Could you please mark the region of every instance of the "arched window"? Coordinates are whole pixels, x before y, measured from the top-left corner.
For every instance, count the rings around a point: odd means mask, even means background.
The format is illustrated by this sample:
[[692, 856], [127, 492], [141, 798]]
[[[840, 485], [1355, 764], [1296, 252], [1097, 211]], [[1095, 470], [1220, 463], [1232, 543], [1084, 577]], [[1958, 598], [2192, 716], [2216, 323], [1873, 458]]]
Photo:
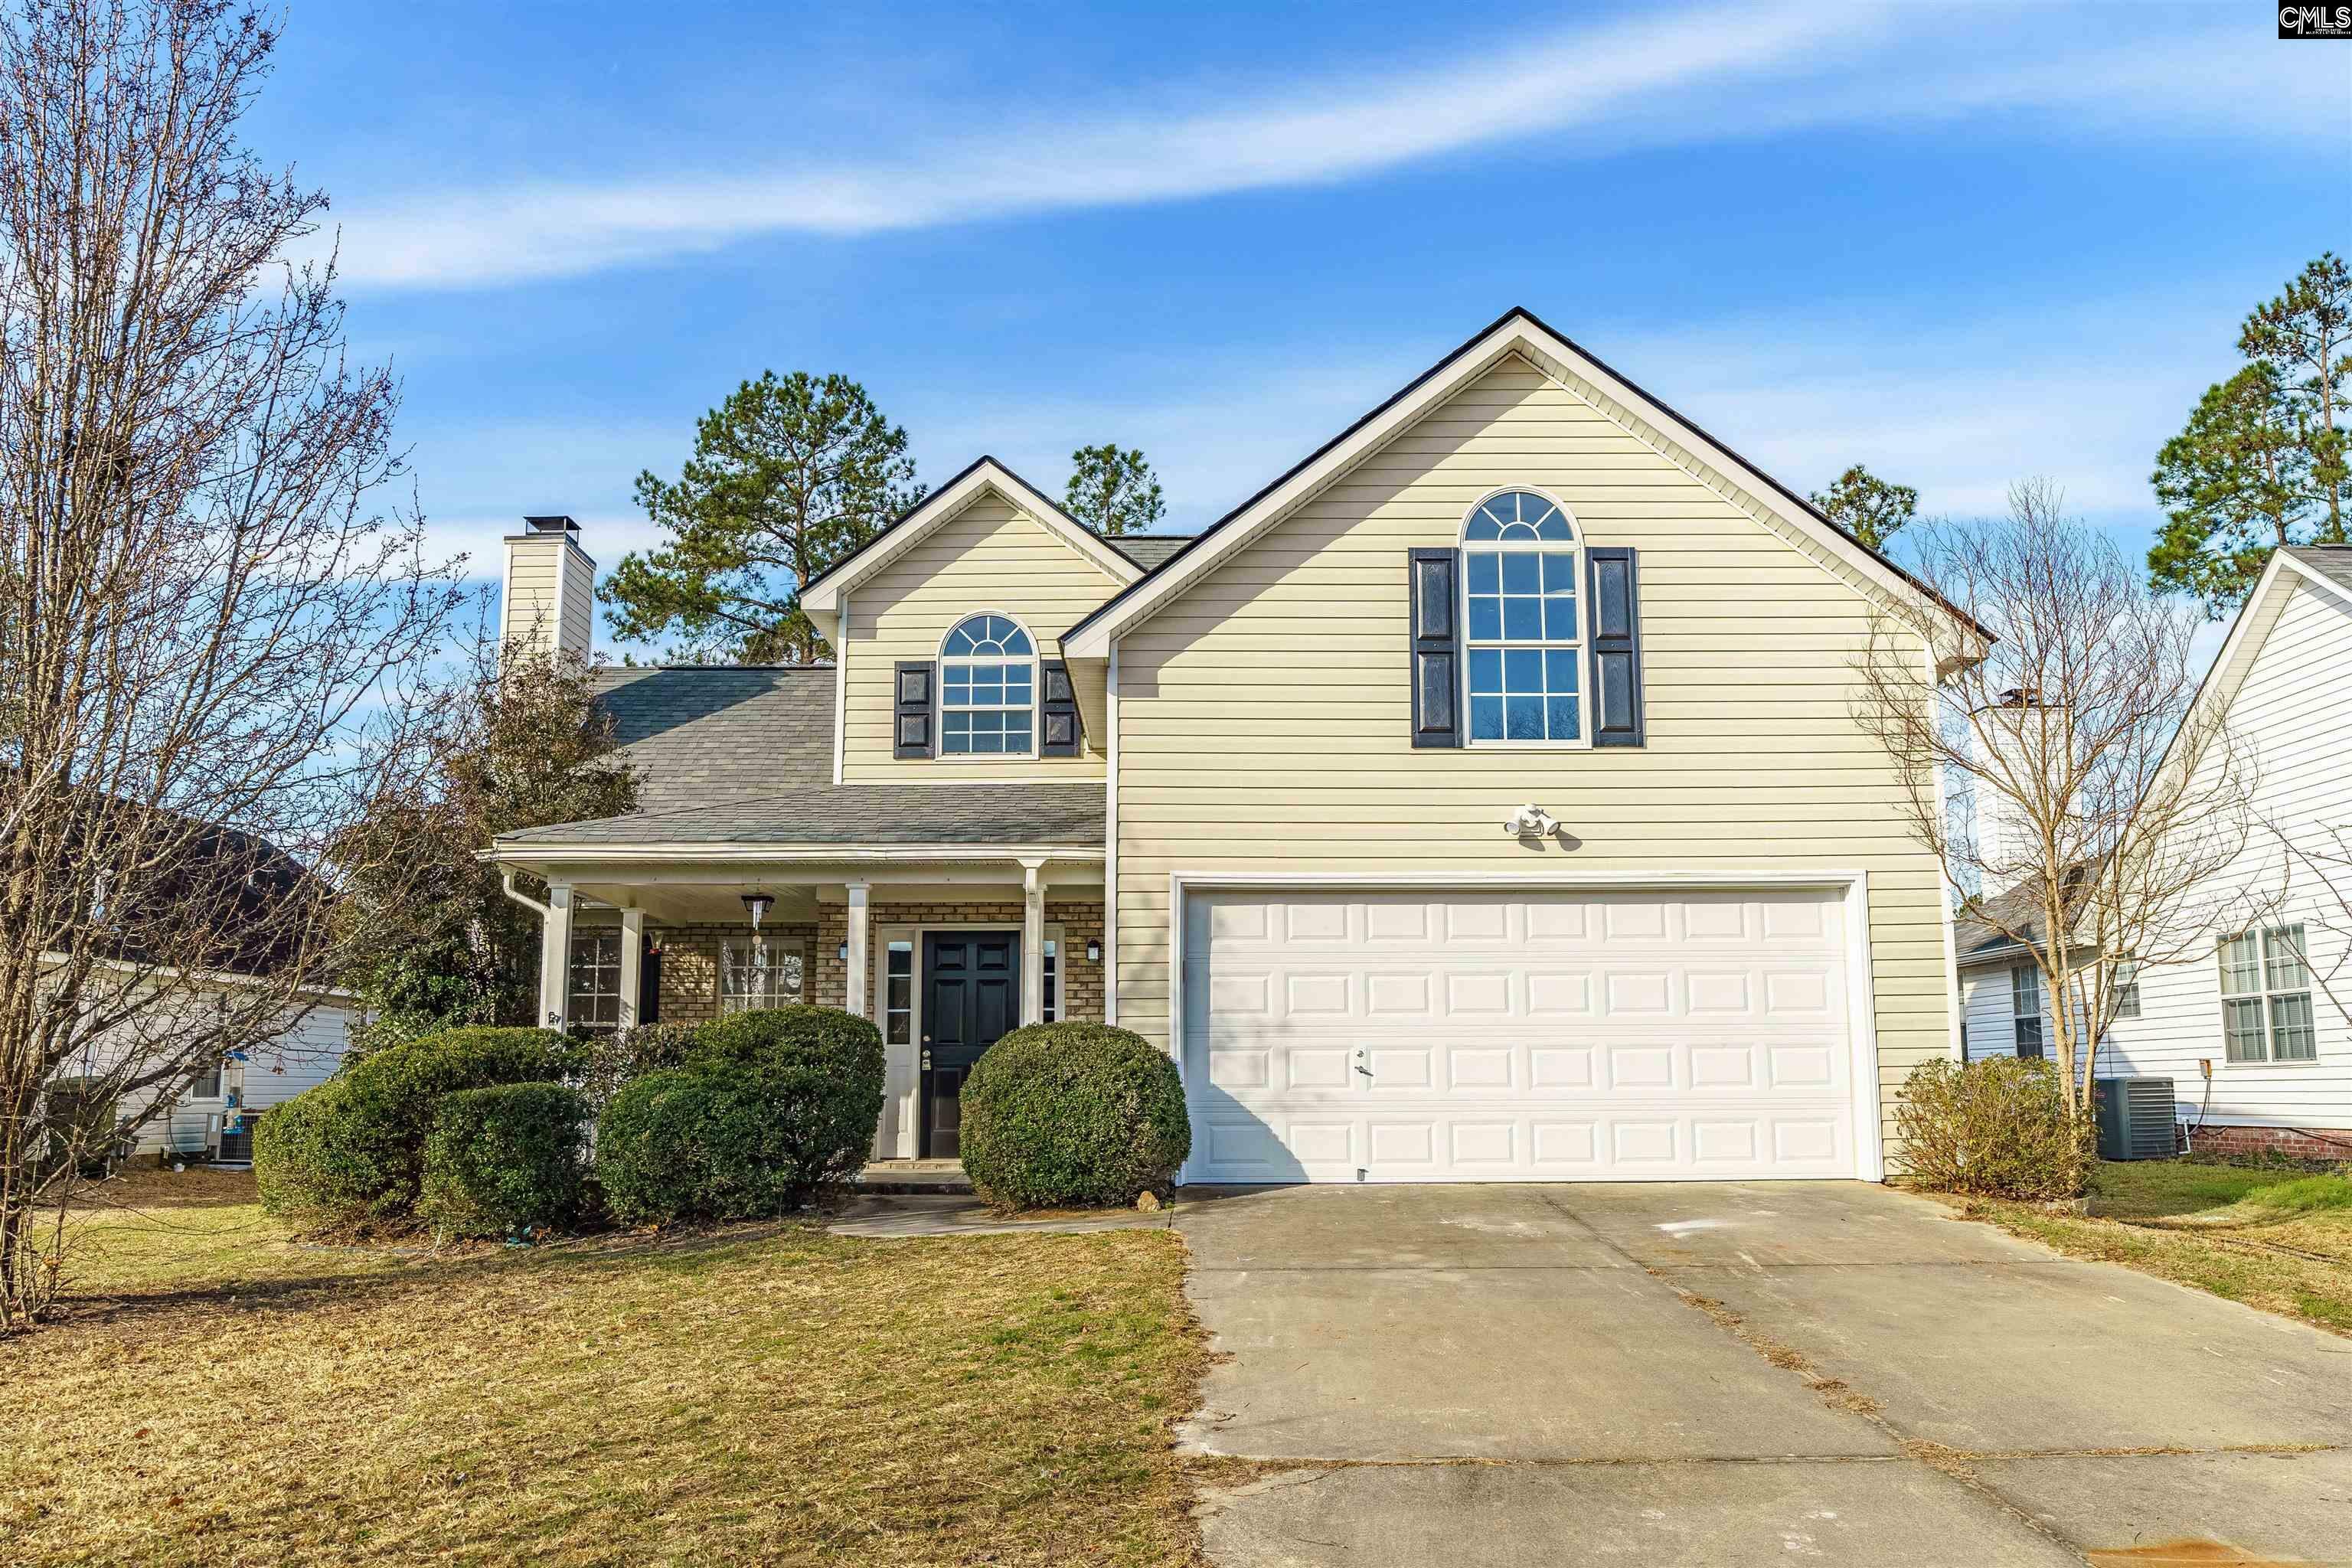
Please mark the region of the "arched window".
[[966, 617], [949, 633], [940, 648], [942, 755], [1027, 755], [1034, 753], [1036, 667], [1034, 645], [1029, 634], [1009, 616], [985, 612]]
[[1574, 524], [1558, 502], [1529, 489], [1508, 489], [1486, 498], [1471, 510], [1462, 530], [1469, 741], [1474, 744], [1508, 742], [1587, 743], [1583, 690], [1584, 628], [1579, 600], [1580, 556]]

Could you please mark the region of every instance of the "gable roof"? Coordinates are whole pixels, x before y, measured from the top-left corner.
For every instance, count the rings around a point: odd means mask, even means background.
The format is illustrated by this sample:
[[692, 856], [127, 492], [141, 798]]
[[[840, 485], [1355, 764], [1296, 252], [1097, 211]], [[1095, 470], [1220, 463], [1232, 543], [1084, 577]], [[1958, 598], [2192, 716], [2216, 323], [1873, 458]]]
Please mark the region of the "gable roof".
[[983, 455], [876, 534], [871, 540], [809, 581], [799, 596], [802, 609], [814, 615], [835, 611], [841, 595], [898, 557], [923, 536], [957, 515], [983, 494], [992, 490], [1060, 538], [1123, 587], [1143, 574], [1139, 565], [991, 456]]
[[1117, 636], [1158, 611], [1179, 593], [1464, 386], [1515, 353], [1561, 381], [1768, 527], [1776, 523], [1826, 567], [1851, 580], [1897, 596], [1922, 596], [1952, 615], [1962, 628], [1990, 640], [1990, 633], [1882, 554], [1861, 543], [1801, 498], [1524, 310], [1516, 307], [1228, 513], [1139, 582], [1130, 584], [1063, 635], [1062, 647], [1071, 657], [1104, 657]]
[[[2241, 608], [2189, 708], [2190, 716], [2208, 715], [2217, 706], [2226, 713], [2298, 584], [2307, 584], [2352, 610], [2352, 546], [2284, 546], [2275, 550]], [[2172, 766], [2181, 734], [2191, 728], [2185, 721], [2168, 744], [2162, 766]]]

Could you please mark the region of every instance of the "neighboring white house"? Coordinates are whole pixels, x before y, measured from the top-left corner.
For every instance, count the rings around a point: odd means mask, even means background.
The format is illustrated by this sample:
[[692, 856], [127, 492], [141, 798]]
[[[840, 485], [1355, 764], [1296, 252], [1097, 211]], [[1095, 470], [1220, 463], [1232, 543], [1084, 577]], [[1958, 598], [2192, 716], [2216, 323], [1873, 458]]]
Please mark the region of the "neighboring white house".
[[267, 1045], [233, 1055], [180, 1095], [169, 1111], [145, 1124], [139, 1134], [136, 1152], [206, 1157], [236, 1164], [250, 1160], [252, 1123], [264, 1112], [324, 1080], [341, 1066], [355, 1020], [353, 1009], [341, 1001], [319, 1004], [287, 1032]]
[[[2199, 1147], [2352, 1158], [2352, 546], [2292, 547], [2276, 552], [2230, 633], [2197, 700], [2224, 708], [2234, 740], [2256, 763], [2256, 838], [2227, 878], [2252, 891], [2248, 930], [2215, 931], [2194, 960], [2151, 965], [2127, 978], [2098, 1061], [2099, 1075], [2171, 1077], [2179, 1120], [2204, 1130]], [[1957, 929], [1968, 1056], [2040, 1055], [2055, 1037], [2037, 970], [2022, 948], [1966, 920]]]

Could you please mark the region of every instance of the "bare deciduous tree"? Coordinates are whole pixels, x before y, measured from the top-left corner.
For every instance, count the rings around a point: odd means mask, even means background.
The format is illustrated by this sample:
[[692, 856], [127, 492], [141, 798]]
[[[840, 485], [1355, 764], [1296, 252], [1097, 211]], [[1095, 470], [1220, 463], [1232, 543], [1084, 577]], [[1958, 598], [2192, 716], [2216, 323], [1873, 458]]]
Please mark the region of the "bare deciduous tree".
[[226, 1054], [273, 1040], [337, 978], [350, 934], [337, 921], [322, 858], [410, 769], [417, 730], [408, 682], [442, 645], [461, 594], [451, 572], [425, 562], [415, 518], [383, 520], [376, 497], [403, 469], [391, 438], [398, 390], [386, 371], [347, 364], [331, 264], [296, 269], [278, 259], [312, 229], [325, 198], [262, 166], [237, 138], [276, 42], [264, 19], [212, 0], [34, 0], [0, 20], [0, 1330], [37, 1321], [58, 1289], [65, 1206], [94, 1144], [159, 1111]]
[[[1906, 788], [1902, 809], [1913, 836], [1939, 858], [1958, 910], [2022, 948], [2041, 971], [2070, 1110], [2079, 1119], [2089, 1113], [2098, 1046], [2116, 1010], [2118, 966], [2169, 963], [2209, 949], [2214, 930], [2250, 892], [2232, 877], [2252, 828], [2253, 765], [2219, 714], [2196, 702], [2201, 672], [2190, 645], [2200, 620], [2195, 606], [2156, 596], [2110, 542], [2063, 512], [2061, 495], [2045, 482], [2015, 485], [2005, 521], [1930, 524], [1914, 533], [1923, 582], [1980, 625], [1990, 640], [1957, 644], [1951, 623], [1928, 605], [1885, 608], [1857, 660], [1856, 719], [1896, 763]], [[1940, 651], [1941, 679], [1916, 654], [1922, 644]]]

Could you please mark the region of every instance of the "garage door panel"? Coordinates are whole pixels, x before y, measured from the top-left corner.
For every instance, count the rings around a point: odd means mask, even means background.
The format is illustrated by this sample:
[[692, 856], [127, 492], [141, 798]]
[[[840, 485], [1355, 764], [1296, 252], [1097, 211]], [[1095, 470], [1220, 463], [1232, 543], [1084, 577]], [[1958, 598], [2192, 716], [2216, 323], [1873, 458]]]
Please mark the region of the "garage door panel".
[[1185, 1035], [1197, 1125], [1208, 1125], [1187, 1176], [1202, 1181], [1745, 1178], [1853, 1175], [1855, 1155], [1840, 908], [1830, 894], [1380, 893], [1321, 890], [1196, 895], [1186, 910]]

